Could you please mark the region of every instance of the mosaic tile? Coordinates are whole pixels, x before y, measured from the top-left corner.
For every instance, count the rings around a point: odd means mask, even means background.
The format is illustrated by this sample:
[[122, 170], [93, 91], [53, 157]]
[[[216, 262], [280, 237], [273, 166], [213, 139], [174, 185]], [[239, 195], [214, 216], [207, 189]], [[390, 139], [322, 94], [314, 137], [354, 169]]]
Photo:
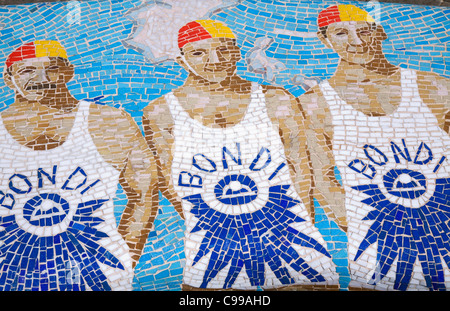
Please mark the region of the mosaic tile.
[[251, 291], [446, 290], [449, 284], [448, 194], [449, 118], [449, 8], [383, 2], [263, 0], [153, 1], [128, 0], [124, 1], [80, 1], [36, 3], [0, 6], [0, 55], [5, 65], [0, 87], [0, 289], [8, 291], [38, 290], [43, 291], [157, 291], [242, 290]]

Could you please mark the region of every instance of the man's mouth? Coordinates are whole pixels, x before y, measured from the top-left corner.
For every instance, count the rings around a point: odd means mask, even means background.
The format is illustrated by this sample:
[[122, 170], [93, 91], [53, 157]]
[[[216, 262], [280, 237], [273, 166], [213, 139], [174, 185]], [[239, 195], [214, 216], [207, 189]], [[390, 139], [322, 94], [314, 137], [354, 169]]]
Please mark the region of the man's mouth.
[[50, 89], [56, 89], [57, 87], [57, 85], [52, 83], [41, 83], [37, 84], [34, 84], [26, 86], [25, 90], [33, 90]]
[[355, 47], [349, 46], [351, 47], [347, 47], [346, 50], [347, 53], [356, 54], [364, 54], [368, 52], [369, 48], [367, 47]]
[[204, 69], [205, 71], [210, 72], [222, 72], [230, 69], [231, 67], [231, 65], [220, 65], [222, 66], [206, 67]]

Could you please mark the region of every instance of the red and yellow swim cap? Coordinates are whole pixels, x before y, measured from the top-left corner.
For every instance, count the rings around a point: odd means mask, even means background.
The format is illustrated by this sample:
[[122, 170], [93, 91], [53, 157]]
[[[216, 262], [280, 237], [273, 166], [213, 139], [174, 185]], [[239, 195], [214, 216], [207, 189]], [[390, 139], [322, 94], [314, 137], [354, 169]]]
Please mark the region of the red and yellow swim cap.
[[63, 46], [59, 42], [51, 40], [38, 40], [33, 42], [27, 43], [14, 50], [8, 57], [6, 61], [6, 67], [9, 68], [13, 63], [27, 59], [42, 57], [60, 57], [67, 58], [67, 53]]
[[179, 30], [178, 37], [178, 45], [180, 49], [186, 44], [192, 42], [198, 41], [211, 38], [228, 38], [237, 39], [233, 33], [230, 28], [223, 24], [223, 23], [211, 20], [197, 20], [188, 23]]
[[333, 23], [347, 21], [360, 21], [375, 22], [374, 18], [365, 11], [353, 5], [336, 5], [327, 8], [319, 13], [318, 20], [318, 27], [325, 27]]

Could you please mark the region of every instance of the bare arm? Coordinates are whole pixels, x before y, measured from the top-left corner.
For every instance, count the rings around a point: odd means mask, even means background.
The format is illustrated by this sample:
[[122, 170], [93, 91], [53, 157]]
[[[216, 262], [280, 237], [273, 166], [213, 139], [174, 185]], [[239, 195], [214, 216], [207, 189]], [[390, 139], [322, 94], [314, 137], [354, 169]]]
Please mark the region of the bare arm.
[[308, 142], [308, 147], [311, 153], [311, 160], [315, 183], [314, 192], [314, 196], [325, 211], [328, 217], [336, 222], [342, 230], [347, 231], [347, 225], [345, 205], [345, 194], [344, 189], [337, 179], [335, 173], [335, 163], [332, 144], [333, 134], [333, 128], [331, 124], [331, 116], [326, 102], [321, 94], [317, 87], [301, 96], [298, 100], [299, 105], [304, 109], [307, 126], [306, 130]]
[[296, 189], [314, 221], [314, 197], [325, 211], [328, 217], [336, 222], [345, 232], [347, 227], [344, 204], [344, 193], [334, 174], [334, 161], [329, 138], [324, 131], [322, 124], [313, 124], [313, 119], [304, 111], [303, 107], [295, 97], [283, 89], [270, 90], [266, 96], [269, 102], [268, 106], [273, 122], [277, 122], [280, 130], [280, 135], [284, 144], [286, 156], [290, 168], [290, 172]]
[[285, 154], [291, 178], [296, 191], [298, 193], [311, 217], [314, 222], [314, 215], [312, 191], [314, 182], [312, 173], [310, 157], [307, 147], [306, 142], [304, 117], [298, 106], [293, 104], [296, 99], [284, 89], [266, 86], [265, 95], [268, 112], [274, 126], [278, 126], [278, 131], [285, 150]]
[[172, 132], [173, 128], [173, 124], [172, 117], [164, 98], [159, 98], [153, 102], [144, 109], [143, 119], [143, 123], [145, 138], [148, 145], [154, 156], [158, 170], [158, 188], [174, 207], [183, 220], [184, 216], [182, 208], [181, 199], [174, 190], [171, 175], [171, 166], [173, 158], [172, 151], [174, 140]]
[[436, 117], [440, 126], [445, 132], [450, 133], [450, 79], [438, 75], [433, 73], [425, 72], [418, 72], [417, 76], [418, 78], [418, 84], [420, 95], [424, 103], [428, 105], [428, 106]]
[[128, 200], [127, 205], [122, 215], [118, 228], [119, 233], [123, 236], [130, 249], [134, 267], [138, 262], [157, 213], [159, 205], [157, 182], [157, 171], [155, 159], [148, 148], [139, 128], [131, 117], [125, 111], [105, 106], [93, 105], [90, 110], [89, 127], [92, 138], [103, 158], [121, 172], [119, 182], [124, 190]]

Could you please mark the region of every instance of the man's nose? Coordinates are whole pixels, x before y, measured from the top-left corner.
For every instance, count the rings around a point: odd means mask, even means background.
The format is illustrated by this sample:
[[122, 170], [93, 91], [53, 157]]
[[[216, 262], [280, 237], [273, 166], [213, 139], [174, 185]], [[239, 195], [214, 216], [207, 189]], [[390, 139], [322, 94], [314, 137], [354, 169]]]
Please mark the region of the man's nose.
[[216, 49], [212, 49], [209, 55], [208, 62], [209, 63], [219, 63], [223, 61], [223, 58], [220, 52]]
[[357, 32], [355, 31], [350, 31], [348, 35], [348, 41], [350, 45], [357, 46], [365, 44], [363, 43], [365, 42], [361, 40]]
[[33, 79], [36, 82], [49, 82], [48, 76], [46, 71], [43, 67], [42, 69], [39, 68], [35, 70], [35, 73]]

